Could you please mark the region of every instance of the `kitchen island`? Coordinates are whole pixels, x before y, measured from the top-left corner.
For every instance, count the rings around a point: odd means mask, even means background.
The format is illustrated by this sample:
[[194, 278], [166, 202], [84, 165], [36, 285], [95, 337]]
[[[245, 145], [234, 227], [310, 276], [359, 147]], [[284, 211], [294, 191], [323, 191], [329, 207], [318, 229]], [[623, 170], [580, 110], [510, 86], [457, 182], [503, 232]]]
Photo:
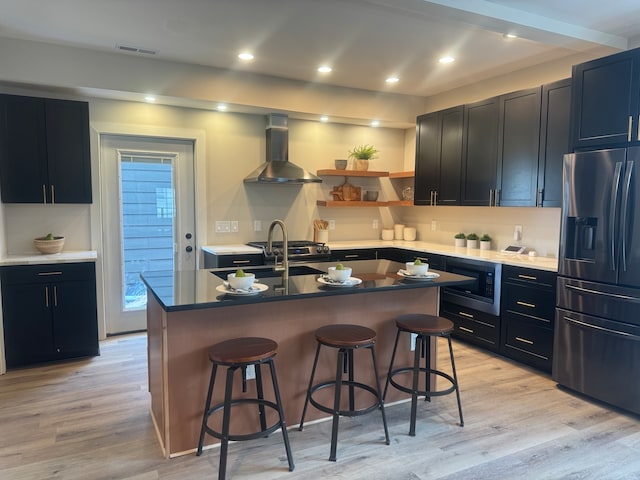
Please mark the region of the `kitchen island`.
[[[314, 331], [321, 326], [329, 324], [352, 323], [368, 326], [377, 332], [376, 350], [382, 382], [388, 368], [396, 332], [394, 318], [399, 314], [416, 312], [437, 314], [439, 310], [439, 287], [470, 282], [470, 278], [438, 271], [439, 277], [428, 281], [410, 281], [397, 274], [404, 265], [387, 260], [366, 260], [347, 263], [353, 270], [353, 276], [362, 280], [359, 285], [350, 287], [335, 287], [324, 285], [318, 281], [319, 273], [292, 275], [285, 284], [280, 277], [260, 278], [260, 283], [266, 287], [259, 295], [235, 296], [225, 293], [222, 271], [210, 270], [151, 272], [142, 275], [148, 291], [147, 313], [149, 390], [151, 395], [151, 412], [165, 456], [171, 457], [194, 452], [197, 446], [201, 418], [210, 372], [207, 349], [217, 342], [242, 336], [260, 336], [272, 339], [279, 343], [278, 354], [275, 360], [287, 424], [291, 426], [299, 422], [316, 346]], [[335, 352], [323, 352], [318, 367], [317, 378], [335, 376]], [[255, 424], [254, 411], [243, 415], [235, 415], [231, 428], [238, 432], [250, 431]], [[369, 361], [356, 355], [357, 373], [364, 382], [373, 381], [372, 369], [368, 370]], [[412, 356], [407, 339], [405, 352], [399, 352], [398, 361], [411, 362]], [[406, 395], [391, 389], [386, 402], [405, 399]], [[326, 271], [328, 263], [306, 264], [318, 272]], [[324, 416], [321, 412], [309, 409], [308, 421]], [[221, 401], [222, 391], [215, 386], [214, 403]], [[251, 392], [256, 381], [247, 380], [247, 390]], [[242, 388], [238, 380], [237, 393]]]

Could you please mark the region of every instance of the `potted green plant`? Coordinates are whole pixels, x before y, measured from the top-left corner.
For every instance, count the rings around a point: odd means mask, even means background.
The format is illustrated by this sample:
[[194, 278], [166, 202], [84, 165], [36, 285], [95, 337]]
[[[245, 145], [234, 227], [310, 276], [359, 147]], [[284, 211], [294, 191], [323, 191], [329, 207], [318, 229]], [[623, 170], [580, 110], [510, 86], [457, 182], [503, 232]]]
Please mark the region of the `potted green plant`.
[[454, 237], [455, 245], [457, 247], [462, 247], [466, 246], [466, 237], [464, 233], [460, 232], [461, 233], [457, 233]]
[[355, 170], [368, 170], [369, 166], [369, 160], [377, 158], [378, 151], [373, 145], [363, 145], [355, 146], [349, 153], [349, 158], [353, 159], [354, 161]]
[[479, 238], [477, 234], [475, 233], [469, 233], [466, 238], [467, 238], [467, 248], [478, 248], [478, 242]]
[[485, 233], [480, 238], [480, 249], [483, 250], [490, 250], [491, 248], [491, 243], [492, 239], [489, 235]]

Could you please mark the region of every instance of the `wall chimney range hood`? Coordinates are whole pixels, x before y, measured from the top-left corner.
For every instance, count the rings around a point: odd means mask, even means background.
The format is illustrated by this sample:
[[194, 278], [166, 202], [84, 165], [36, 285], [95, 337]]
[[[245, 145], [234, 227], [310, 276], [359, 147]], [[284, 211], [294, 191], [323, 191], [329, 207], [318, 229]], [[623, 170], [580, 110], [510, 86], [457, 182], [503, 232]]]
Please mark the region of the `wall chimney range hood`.
[[288, 161], [288, 134], [287, 115], [271, 113], [267, 116], [266, 139], [266, 162], [261, 165], [244, 179], [244, 183], [287, 184], [320, 183], [322, 181], [319, 177]]

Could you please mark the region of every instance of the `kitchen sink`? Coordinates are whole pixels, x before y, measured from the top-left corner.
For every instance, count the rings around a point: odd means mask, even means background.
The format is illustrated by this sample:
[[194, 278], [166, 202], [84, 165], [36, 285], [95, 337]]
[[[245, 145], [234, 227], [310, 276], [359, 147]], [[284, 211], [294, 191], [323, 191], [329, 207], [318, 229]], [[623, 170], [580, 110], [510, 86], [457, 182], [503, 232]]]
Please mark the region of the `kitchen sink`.
[[[251, 273], [255, 274], [256, 278], [273, 278], [282, 276], [282, 272], [275, 272], [271, 266], [262, 267], [244, 268], [243, 270], [247, 273]], [[293, 266], [289, 265], [289, 276], [308, 275], [315, 275], [324, 273], [325, 272], [312, 267], [304, 265], [295, 265]], [[211, 273], [219, 277], [224, 280], [226, 280], [228, 274], [235, 273], [238, 269], [226, 269], [213, 271]]]

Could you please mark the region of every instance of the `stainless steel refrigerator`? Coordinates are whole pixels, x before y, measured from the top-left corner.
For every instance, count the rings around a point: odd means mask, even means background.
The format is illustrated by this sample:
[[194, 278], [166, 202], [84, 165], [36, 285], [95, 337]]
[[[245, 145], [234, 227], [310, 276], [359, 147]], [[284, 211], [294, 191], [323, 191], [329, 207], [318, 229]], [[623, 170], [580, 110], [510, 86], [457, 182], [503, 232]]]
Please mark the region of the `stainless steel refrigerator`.
[[563, 199], [553, 365], [553, 377], [559, 384], [597, 399], [636, 413], [640, 413], [640, 147], [635, 147], [565, 154], [563, 168]]

